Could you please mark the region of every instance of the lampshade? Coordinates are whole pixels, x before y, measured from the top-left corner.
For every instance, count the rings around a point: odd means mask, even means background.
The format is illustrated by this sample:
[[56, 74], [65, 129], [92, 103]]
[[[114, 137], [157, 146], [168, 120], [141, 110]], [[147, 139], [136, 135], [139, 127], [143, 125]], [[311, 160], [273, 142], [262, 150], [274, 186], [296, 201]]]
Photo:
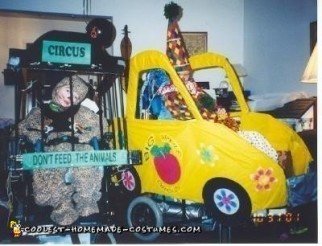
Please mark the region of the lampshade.
[[238, 76], [239, 77], [246, 77], [248, 75], [246, 70], [242, 65], [238, 63], [239, 64], [232, 64], [234, 69]]
[[303, 75], [302, 76], [301, 82], [308, 83], [317, 83], [317, 76], [318, 58], [317, 45], [315, 45], [315, 46], [308, 62]]

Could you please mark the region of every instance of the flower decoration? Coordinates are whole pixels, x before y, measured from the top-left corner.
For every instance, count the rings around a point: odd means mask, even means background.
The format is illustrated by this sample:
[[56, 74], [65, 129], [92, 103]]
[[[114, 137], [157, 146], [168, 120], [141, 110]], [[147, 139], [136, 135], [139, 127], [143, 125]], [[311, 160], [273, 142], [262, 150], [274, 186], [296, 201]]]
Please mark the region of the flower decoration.
[[258, 168], [255, 174], [251, 174], [250, 177], [252, 180], [256, 182], [256, 189], [257, 191], [261, 191], [270, 190], [271, 188], [271, 184], [275, 182], [277, 182], [277, 178], [274, 177], [272, 168], [268, 168], [266, 169], [261, 167], [259, 168]]
[[197, 153], [200, 157], [201, 159], [201, 163], [203, 164], [207, 164], [211, 166], [214, 166], [216, 160], [220, 159], [219, 158], [214, 152], [214, 147], [211, 145], [206, 146], [206, 145], [202, 143], [201, 142], [200, 147], [197, 151]]

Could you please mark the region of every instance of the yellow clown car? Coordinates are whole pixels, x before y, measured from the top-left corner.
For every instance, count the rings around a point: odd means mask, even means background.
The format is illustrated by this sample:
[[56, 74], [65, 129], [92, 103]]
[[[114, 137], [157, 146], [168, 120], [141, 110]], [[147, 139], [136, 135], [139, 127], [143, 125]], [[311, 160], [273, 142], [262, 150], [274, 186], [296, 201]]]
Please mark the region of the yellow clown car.
[[[205, 204], [207, 208], [216, 219], [228, 224], [250, 217], [255, 211], [286, 206], [288, 197], [287, 191], [286, 176], [282, 167], [276, 162], [225, 125], [204, 120], [194, 100], [170, 63], [165, 55], [160, 52], [151, 50], [142, 52], [133, 57], [130, 62], [130, 70], [127, 94], [127, 117], [128, 143], [129, 149], [141, 149], [143, 156], [142, 165], [135, 166], [139, 177], [142, 194], [155, 194]], [[256, 131], [266, 138], [275, 150], [291, 153], [292, 165], [292, 175], [296, 176], [305, 173], [312, 158], [302, 139], [286, 124], [266, 114], [251, 112], [245, 100], [238, 77], [226, 57], [213, 53], [204, 53], [190, 58], [190, 63], [194, 72], [203, 69], [220, 68], [225, 71], [240, 108], [238, 112], [231, 112], [230, 115], [240, 121], [240, 129], [244, 131]], [[160, 69], [166, 72], [171, 81], [171, 86], [168, 84], [157, 87], [153, 83], [147, 90], [145, 82], [147, 78], [142, 79], [146, 72], [155, 69]], [[175, 91], [175, 97], [164, 105], [152, 103], [161, 96]], [[172, 118], [166, 109], [174, 106], [178, 108], [177, 113], [187, 117]], [[162, 116], [153, 114], [158, 108], [163, 112]], [[143, 91], [148, 91], [147, 95], [143, 95]]]

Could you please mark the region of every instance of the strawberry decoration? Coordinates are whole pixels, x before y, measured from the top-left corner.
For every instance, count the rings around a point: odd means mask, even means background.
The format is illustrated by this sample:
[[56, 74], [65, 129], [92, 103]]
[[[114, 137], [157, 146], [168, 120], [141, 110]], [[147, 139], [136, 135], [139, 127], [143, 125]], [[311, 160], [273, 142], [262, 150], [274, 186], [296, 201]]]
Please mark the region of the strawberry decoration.
[[165, 142], [164, 146], [160, 147], [156, 145], [154, 145], [151, 149], [151, 153], [154, 157], [154, 161], [155, 167], [159, 176], [162, 180], [163, 181], [168, 184], [173, 184], [177, 182], [180, 178], [181, 172], [179, 163], [176, 157], [170, 153], [171, 148], [169, 144]]

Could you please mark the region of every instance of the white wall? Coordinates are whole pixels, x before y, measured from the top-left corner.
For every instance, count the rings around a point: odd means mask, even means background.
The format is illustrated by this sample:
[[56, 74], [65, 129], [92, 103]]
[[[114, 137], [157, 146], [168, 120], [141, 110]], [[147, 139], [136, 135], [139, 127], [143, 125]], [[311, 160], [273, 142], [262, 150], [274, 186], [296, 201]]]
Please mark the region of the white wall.
[[[208, 50], [222, 54], [228, 57], [231, 62], [244, 64], [248, 72], [249, 76], [245, 78], [244, 86], [256, 94], [273, 92], [305, 91], [311, 94], [316, 94], [316, 85], [301, 84], [299, 80], [309, 56], [309, 25], [310, 21], [316, 20], [316, 0], [179, 0], [174, 1], [183, 7], [184, 14], [179, 24], [182, 31], [208, 31]], [[163, 13], [164, 5], [171, 0], [92, 0], [92, 6], [90, 14], [112, 16], [117, 31], [117, 35], [114, 45], [114, 55], [120, 55], [119, 46], [122, 36], [122, 28], [127, 24], [131, 32], [130, 36], [133, 47], [133, 54], [146, 49], [157, 49], [165, 52], [167, 23]], [[83, 14], [83, 0], [57, 0], [53, 1], [35, 0], [0, 0], [0, 9], [6, 9]], [[0, 117], [9, 117], [14, 114], [3, 111], [9, 105], [13, 105], [13, 94], [3, 93], [0, 96]], [[6, 31], [0, 25], [0, 40], [4, 38]], [[2, 75], [0, 77], [0, 91], [4, 90]], [[7, 51], [0, 47], [1, 56], [7, 55]], [[4, 99], [3, 94], [7, 97]]]
[[[59, 28], [66, 31], [74, 31], [83, 32], [87, 24], [76, 21], [71, 21], [51, 20], [32, 18], [10, 17], [0, 17], [0, 71], [6, 68], [8, 60], [9, 48], [25, 49], [27, 43], [32, 43], [41, 35], [51, 30], [54, 30]], [[14, 118], [14, 109], [15, 105], [14, 102], [14, 86], [5, 86], [3, 80], [2, 74], [0, 77], [0, 118]]]
[[[191, 0], [178, 0], [176, 1], [183, 9], [183, 17], [180, 22], [181, 31], [207, 31], [209, 48], [218, 52], [223, 53], [232, 59], [237, 61], [241, 61], [243, 57], [243, 8], [244, 10], [243, 0], [201, 0], [197, 1]], [[133, 53], [147, 49], [154, 49], [165, 50], [167, 21], [164, 16], [164, 5], [170, 2], [169, 0], [92, 0], [91, 15], [101, 15], [112, 16], [117, 32], [117, 37], [114, 44], [116, 48], [122, 38], [122, 28], [127, 24], [131, 32], [130, 36], [133, 46]], [[0, 9], [6, 9], [66, 13], [83, 14], [83, 0], [75, 0], [71, 1], [61, 0], [50, 1], [38, 0], [0, 0]], [[118, 54], [118, 49], [115, 49], [115, 54]]]
[[[4, 75], [0, 74], [0, 118], [9, 118], [14, 119], [14, 87], [12, 86], [4, 86], [3, 81], [3, 76]], [[8, 41], [8, 36], [2, 34], [6, 33], [7, 22], [5, 18], [0, 18], [0, 57], [1, 55], [0, 64], [0, 72], [2, 72], [5, 67], [4, 68], [5, 64], [2, 62], [3, 57], [7, 57], [4, 59], [7, 59], [9, 50], [7, 45]]]
[[317, 0], [245, 0], [245, 39], [244, 60], [249, 76], [246, 77], [244, 85], [256, 94], [297, 91], [304, 91], [311, 95], [316, 95], [317, 91], [317, 84], [306, 84], [299, 82], [310, 54], [310, 22], [317, 20]]
[[[244, 7], [243, 0], [178, 0], [176, 1], [183, 9], [183, 16], [179, 24], [182, 31], [208, 31], [208, 50], [224, 54], [234, 63], [243, 63], [243, 39]], [[164, 52], [166, 48], [166, 34], [168, 21], [164, 18], [164, 6], [171, 1], [167, 0], [93, 0], [90, 14], [112, 16], [117, 31], [117, 35], [114, 45], [114, 55], [120, 55], [119, 45], [122, 38], [122, 30], [127, 23], [130, 33], [129, 35], [133, 46], [132, 56], [140, 51], [148, 49], [157, 49]], [[57, 0], [53, 1], [35, 0], [0, 0], [0, 9], [24, 10], [31, 11], [83, 14], [83, 0]], [[13, 117], [13, 94], [12, 88], [8, 88], [4, 89], [2, 75], [0, 81], [0, 91], [7, 91], [3, 93], [9, 96], [4, 103], [0, 96], [0, 117]], [[6, 30], [0, 30], [0, 37], [6, 36]], [[7, 55], [8, 51], [4, 50], [5, 54], [1, 52], [1, 56]], [[7, 104], [11, 105], [8, 110]], [[0, 70], [4, 70], [1, 66]]]

